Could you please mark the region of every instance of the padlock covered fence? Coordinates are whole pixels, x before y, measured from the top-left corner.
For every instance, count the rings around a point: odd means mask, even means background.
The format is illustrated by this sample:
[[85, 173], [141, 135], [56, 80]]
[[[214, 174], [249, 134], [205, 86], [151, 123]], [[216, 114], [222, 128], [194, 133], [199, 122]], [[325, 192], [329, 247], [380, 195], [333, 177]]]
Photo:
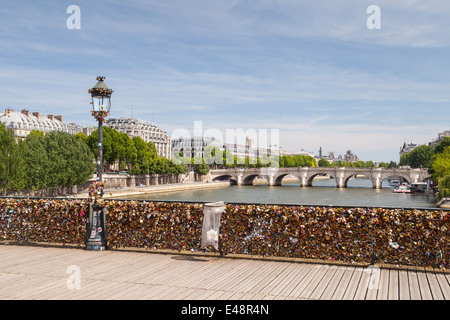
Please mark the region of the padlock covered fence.
[[[265, 204], [226, 204], [222, 214], [220, 234], [220, 250], [225, 255], [229, 254], [310, 259], [350, 263], [376, 263], [449, 269], [449, 228], [449, 211], [437, 209], [365, 208]], [[105, 200], [101, 202], [107, 208], [107, 236], [108, 248], [145, 248], [151, 250], [171, 250], [195, 252], [203, 250], [201, 244], [204, 203], [186, 202], [162, 202], [127, 200]], [[85, 224], [90, 202], [86, 199], [56, 199], [0, 198], [0, 239], [4, 242], [33, 242], [83, 245], [85, 240]]]

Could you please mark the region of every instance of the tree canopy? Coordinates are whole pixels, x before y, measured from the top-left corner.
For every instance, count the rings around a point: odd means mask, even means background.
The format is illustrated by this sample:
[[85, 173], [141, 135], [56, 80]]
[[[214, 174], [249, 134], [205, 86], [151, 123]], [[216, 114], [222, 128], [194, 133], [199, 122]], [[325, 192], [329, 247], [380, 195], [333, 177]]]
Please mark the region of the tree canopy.
[[94, 172], [94, 157], [84, 141], [67, 133], [61, 132], [51, 132], [45, 135], [42, 131], [31, 131], [24, 140], [16, 140], [12, 131], [7, 129], [0, 123], [0, 156], [2, 160], [0, 163], [0, 188], [3, 194], [7, 194], [11, 192], [25, 190], [34, 190], [60, 186], [71, 187], [75, 185], [84, 183], [90, 179]]

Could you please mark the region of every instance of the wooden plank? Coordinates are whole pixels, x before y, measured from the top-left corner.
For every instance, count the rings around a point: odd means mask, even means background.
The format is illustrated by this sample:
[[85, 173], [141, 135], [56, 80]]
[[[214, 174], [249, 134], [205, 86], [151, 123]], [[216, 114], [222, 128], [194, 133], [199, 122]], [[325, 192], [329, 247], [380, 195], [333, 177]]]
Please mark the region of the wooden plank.
[[308, 264], [307, 266], [302, 272], [306, 273], [305, 274], [301, 279], [297, 286], [295, 287], [289, 295], [293, 298], [301, 298], [301, 295], [303, 291], [322, 267], [322, 265], [318, 265]]
[[209, 296], [204, 299], [207, 300], [216, 300], [220, 299], [220, 296], [224, 294], [224, 293], [228, 291], [225, 290], [214, 290], [214, 292], [209, 295]]
[[265, 294], [272, 295], [271, 292], [272, 291], [279, 285], [279, 283], [283, 281], [286, 275], [287, 275], [293, 270], [288, 267], [292, 267], [292, 264], [284, 262], [281, 262], [277, 271], [274, 272], [268, 280], [267, 284], [258, 292]]
[[[313, 299], [317, 300], [322, 298], [321, 297], [325, 294], [324, 293], [329, 287], [330, 282], [337, 270], [337, 266], [330, 266], [327, 270], [327, 271], [321, 279], [317, 286], [316, 286], [314, 290], [309, 297], [309, 299]], [[334, 293], [334, 289], [333, 287], [333, 291]]]
[[434, 272], [426, 272], [426, 274], [430, 288], [432, 294], [433, 300], [445, 300], [444, 296], [441, 290], [441, 288]]
[[220, 266], [215, 269], [215, 271], [204, 275], [203, 277], [196, 277], [190, 285], [196, 287], [200, 287], [205, 289], [210, 290], [216, 289], [223, 286], [223, 281], [229, 277], [229, 275], [236, 271], [236, 267], [238, 266], [235, 261], [227, 261], [226, 263], [218, 265]]
[[348, 287], [355, 269], [354, 267], [344, 267], [343, 269], [343, 273], [339, 282], [336, 289], [333, 294], [330, 298], [332, 300], [342, 300], [345, 293]]
[[167, 292], [167, 295], [163, 295], [161, 298], [161, 299], [168, 300], [182, 300], [184, 299], [191, 294], [193, 294], [197, 289], [181, 287], [173, 287], [176, 289]]
[[352, 274], [352, 276], [349, 284], [342, 298], [344, 300], [353, 300], [357, 291], [359, 283], [364, 273], [364, 268], [360, 267], [357, 267]]
[[220, 293], [215, 300], [217, 299], [218, 300], [230, 300], [232, 296], [235, 292], [231, 291], [220, 291]]
[[420, 300], [422, 299], [420, 289], [418, 280], [417, 271], [413, 270], [408, 270], [408, 281], [409, 285], [410, 299], [413, 300]]
[[368, 268], [372, 269], [372, 271], [368, 280], [367, 285], [368, 286], [366, 295], [365, 299], [368, 300], [376, 300], [377, 298], [380, 287], [381, 275], [381, 269], [375, 266], [371, 266]]
[[285, 269], [282, 275], [281, 274], [282, 279], [277, 285], [277, 286], [270, 291], [269, 294], [275, 296], [282, 296], [287, 297], [287, 294], [285, 294], [285, 290], [288, 286], [287, 292], [289, 292], [290, 291], [292, 287], [289, 287], [290, 283], [295, 285], [294, 279], [295, 281], [296, 277], [301, 271], [305, 266], [305, 264], [293, 263], [291, 264], [290, 264], [286, 270]]
[[[254, 293], [267, 294], [269, 290], [265, 289], [270, 286], [270, 284], [279, 274], [283, 270], [287, 267], [287, 263], [283, 262], [271, 262], [270, 267], [265, 274], [253, 283], [250, 283], [245, 291], [246, 292]], [[261, 265], [265, 262], [261, 261]]]
[[312, 294], [317, 286], [318, 286], [322, 279], [329, 271], [330, 267], [328, 265], [324, 265], [320, 268], [318, 268], [318, 271], [311, 280], [305, 287], [304, 289], [299, 296], [299, 298], [309, 299]]
[[185, 279], [183, 282], [179, 283], [180, 285], [189, 286], [207, 289], [217, 288], [225, 279], [229, 279], [230, 274], [234, 275], [240, 279], [245, 278], [244, 274], [239, 271], [248, 268], [252, 268], [251, 261], [237, 261], [229, 260], [227, 261], [223, 261], [223, 263], [217, 263], [213, 265], [204, 265], [200, 272], [194, 271], [193, 275], [189, 279]]
[[409, 300], [411, 299], [410, 292], [410, 288], [408, 276], [408, 272], [403, 270], [400, 270], [399, 273], [399, 299], [402, 300]]
[[253, 266], [250, 273], [247, 277], [242, 277], [241, 281], [232, 285], [228, 287], [228, 289], [237, 291], [248, 292], [252, 285], [254, 285], [262, 279], [265, 275], [269, 273], [272, 268], [271, 264], [265, 264], [264, 263]]
[[293, 298], [291, 294], [291, 293], [298, 285], [306, 275], [308, 273], [304, 270], [308, 270], [306, 269], [311, 265], [303, 263], [298, 265], [297, 266], [294, 271], [291, 272], [289, 276], [285, 278], [286, 282], [282, 287], [280, 284], [279, 289], [272, 291], [271, 293], [273, 294], [282, 296], [287, 298], [285, 299], [291, 299]]
[[417, 273], [418, 283], [419, 283], [420, 293], [423, 301], [424, 300], [433, 300], [433, 297], [431, 291], [425, 271], [420, 271], [420, 268]]
[[203, 289], [203, 291], [200, 295], [195, 298], [198, 300], [205, 300], [209, 298], [207, 297], [209, 297], [216, 292], [218, 291], [215, 290], [207, 289]]
[[370, 268], [364, 268], [354, 296], [353, 299], [356, 300], [365, 300], [367, 292], [368, 292], [368, 286], [371, 275], [374, 269]]
[[235, 284], [239, 282], [241, 278], [251, 270], [257, 266], [253, 264], [252, 265], [251, 261], [235, 261], [235, 265], [229, 272], [222, 274], [216, 283], [215, 281], [213, 287], [209, 286], [204, 288], [213, 288], [217, 290], [222, 290], [229, 291], [229, 288], [234, 286]]
[[[170, 279], [174, 280], [174, 277], [171, 278], [170, 275], [175, 276], [173, 275], [179, 276], [184, 270], [183, 266], [177, 266], [178, 262], [166, 261], [162, 261], [153, 268], [151, 265], [145, 265], [146, 262], [143, 262], [143, 265], [136, 266], [136, 270], [131, 273], [131, 277], [126, 275], [121, 275], [120, 279], [126, 279], [126, 281], [156, 285], [165, 285]], [[126, 271], [130, 273], [129, 270]]]
[[143, 296], [154, 290], [155, 286], [148, 284], [133, 284], [133, 286], [129, 288], [132, 290], [126, 290], [126, 292], [122, 295], [117, 296], [115, 299], [120, 300], [137, 300], [141, 298]]
[[440, 286], [443, 296], [445, 300], [450, 300], [450, 284], [445, 274], [441, 273], [436, 273], [436, 278]]
[[156, 300], [161, 299], [161, 296], [163, 296], [165, 291], [166, 292], [170, 290], [173, 290], [173, 287], [169, 287], [164, 285], [150, 285], [150, 286], [145, 294], [135, 299], [140, 300]]
[[377, 295], [377, 300], [388, 300], [389, 292], [389, 286], [390, 270], [386, 268], [381, 268], [379, 287]]
[[[220, 258], [214, 257], [193, 257], [141, 252], [106, 251], [96, 252], [65, 248], [52, 248], [17, 246], [0, 246], [0, 299], [184, 299], [196, 300], [223, 299], [241, 300], [256, 299], [352, 299], [434, 299], [438, 300], [450, 298], [450, 278], [448, 274], [426, 271], [419, 267], [417, 272], [411, 269], [407, 271], [391, 269], [381, 269], [379, 276], [379, 286], [371, 289], [371, 282], [374, 278], [375, 270], [370, 273], [362, 268], [319, 265], [302, 263]], [[72, 290], [67, 287], [67, 267], [71, 265], [79, 266], [81, 271], [81, 288]]]
[[399, 298], [399, 271], [397, 270], [391, 269], [390, 271], [389, 280], [388, 299], [391, 300], [398, 300]]

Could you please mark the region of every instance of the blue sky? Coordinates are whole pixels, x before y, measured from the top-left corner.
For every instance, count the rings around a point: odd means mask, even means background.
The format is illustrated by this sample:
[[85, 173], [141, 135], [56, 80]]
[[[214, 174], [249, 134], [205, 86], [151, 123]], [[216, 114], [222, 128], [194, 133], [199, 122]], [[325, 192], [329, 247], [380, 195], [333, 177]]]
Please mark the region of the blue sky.
[[[349, 149], [363, 160], [398, 161], [399, 148], [405, 142], [425, 143], [437, 137], [438, 133], [450, 128], [450, 2], [442, 0], [369, 0], [310, 1], [292, 0], [234, 0], [60, 1], [18, 1], [2, 2], [0, 6], [0, 105], [19, 111], [23, 108], [43, 114], [62, 114], [66, 122], [75, 122], [85, 126], [96, 125], [90, 114], [88, 89], [96, 83], [96, 75], [106, 76], [105, 82], [114, 90], [111, 117], [133, 117], [143, 120], [153, 121], [170, 135], [179, 128], [194, 131], [194, 121], [202, 121], [203, 130], [216, 129], [225, 133], [225, 129], [279, 129], [281, 148], [296, 152], [302, 149], [317, 153], [321, 146], [324, 153], [344, 154]], [[381, 30], [369, 30], [365, 24], [370, 15], [366, 11], [371, 4], [381, 8]], [[70, 15], [66, 11], [70, 5], [79, 5], [81, 29], [67, 29], [66, 22]]]

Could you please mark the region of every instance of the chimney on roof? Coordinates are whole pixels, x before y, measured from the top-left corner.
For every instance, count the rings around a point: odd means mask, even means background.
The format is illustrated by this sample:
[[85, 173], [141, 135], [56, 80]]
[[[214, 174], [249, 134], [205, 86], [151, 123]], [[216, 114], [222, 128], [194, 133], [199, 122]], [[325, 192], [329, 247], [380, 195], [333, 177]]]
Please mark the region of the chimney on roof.
[[20, 112], [23, 114], [27, 116], [28, 117], [30, 113], [29, 112], [28, 110], [24, 109]]
[[38, 118], [40, 118], [40, 113], [38, 112], [33, 112], [32, 115]]
[[53, 121], [54, 120], [54, 116], [52, 115], [48, 115], [47, 117], [51, 120]]
[[14, 110], [8, 108], [6, 109], [5, 110], [5, 114], [9, 114], [13, 112]]
[[55, 117], [58, 121], [63, 122], [63, 116], [61, 115], [56, 115]]

